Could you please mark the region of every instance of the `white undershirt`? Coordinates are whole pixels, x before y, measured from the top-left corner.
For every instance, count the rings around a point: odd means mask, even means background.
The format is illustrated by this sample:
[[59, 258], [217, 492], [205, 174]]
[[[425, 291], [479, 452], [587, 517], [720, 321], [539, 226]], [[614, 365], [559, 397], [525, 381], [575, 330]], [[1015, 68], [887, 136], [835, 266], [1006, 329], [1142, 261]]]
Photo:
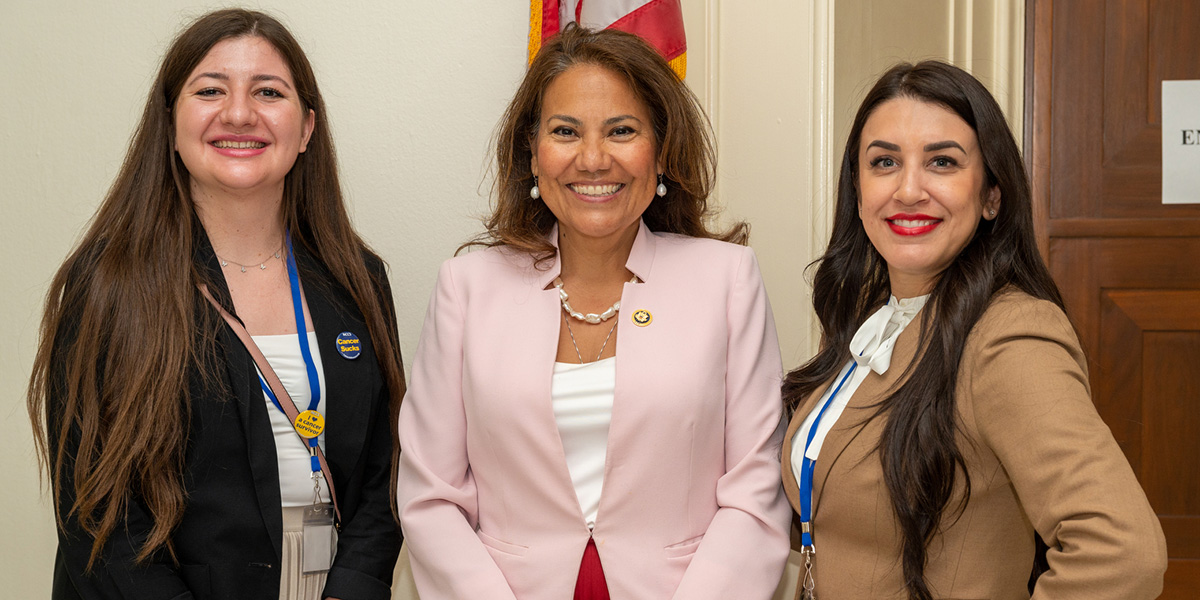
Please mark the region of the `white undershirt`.
[[[269, 415], [276, 448], [282, 507], [309, 506], [313, 500], [313, 483], [310, 456], [307, 446], [298, 435], [287, 417], [264, 392], [262, 395]], [[300, 413], [307, 409], [312, 396], [305, 364], [296, 333], [279, 335], [257, 335], [252, 338], [270, 364]], [[316, 410], [327, 417], [326, 404], [328, 396], [320, 353], [317, 348], [316, 332], [307, 332], [308, 343], [317, 372], [321, 391], [321, 397]], [[319, 480], [321, 501], [330, 502], [327, 485], [323, 477]], [[326, 437], [323, 432], [318, 438], [318, 445], [324, 450]]]
[[565, 453], [567, 465], [582, 513], [590, 529], [595, 525], [603, 484], [609, 426], [611, 421], [615, 388], [616, 358], [612, 357], [587, 364], [555, 363], [551, 390], [553, 410]]
[[[901, 300], [891, 295], [888, 303], [867, 319], [855, 334], [849, 346], [853, 359], [843, 367], [820, 399], [814, 406], [792, 439], [791, 464], [794, 476], [799, 483], [804, 459], [817, 460], [825, 438], [845, 409], [855, 392], [871, 372], [882, 375], [888, 370], [894, 345], [900, 334], [914, 319], [929, 297], [925, 295]], [[856, 362], [858, 366], [842, 386], [833, 402], [825, 412], [811, 444], [806, 453], [805, 444], [813, 423], [835, 389]]]

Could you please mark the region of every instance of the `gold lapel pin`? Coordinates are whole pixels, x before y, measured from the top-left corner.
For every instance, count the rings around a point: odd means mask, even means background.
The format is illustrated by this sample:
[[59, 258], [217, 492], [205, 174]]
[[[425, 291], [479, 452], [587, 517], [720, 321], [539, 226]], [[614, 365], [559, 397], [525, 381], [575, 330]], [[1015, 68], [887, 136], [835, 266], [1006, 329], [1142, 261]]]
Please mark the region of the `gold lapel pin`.
[[638, 327], [644, 327], [648, 325], [652, 322], [653, 318], [650, 312], [640, 308], [632, 313], [632, 320]]

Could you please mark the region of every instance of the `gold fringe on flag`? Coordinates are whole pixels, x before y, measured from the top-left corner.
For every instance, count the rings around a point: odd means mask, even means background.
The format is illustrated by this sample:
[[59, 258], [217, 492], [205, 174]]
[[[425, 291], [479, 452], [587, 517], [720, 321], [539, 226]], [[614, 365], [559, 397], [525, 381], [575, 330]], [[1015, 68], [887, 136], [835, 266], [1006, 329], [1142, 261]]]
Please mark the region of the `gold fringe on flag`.
[[687, 67], [687, 53], [683, 52], [674, 59], [670, 60], [668, 64], [681, 80], [685, 79]]
[[540, 49], [542, 40], [543, 18], [543, 0], [531, 0], [530, 9], [530, 26], [528, 46], [528, 61], [530, 64]]

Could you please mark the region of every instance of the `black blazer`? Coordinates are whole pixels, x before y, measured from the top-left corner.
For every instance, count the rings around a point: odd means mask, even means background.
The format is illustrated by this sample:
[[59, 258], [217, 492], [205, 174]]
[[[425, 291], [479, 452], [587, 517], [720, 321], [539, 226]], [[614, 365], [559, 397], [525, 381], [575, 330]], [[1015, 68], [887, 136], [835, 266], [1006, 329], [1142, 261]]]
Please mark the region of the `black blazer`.
[[[178, 565], [161, 551], [149, 564], [136, 566], [133, 560], [151, 528], [151, 518], [138, 498], [132, 498], [126, 523], [112, 533], [93, 572], [84, 574], [93, 540], [69, 517], [60, 533], [52, 594], [53, 599], [275, 599], [279, 594], [282, 531], [281, 504], [276, 453], [266, 405], [250, 355], [227, 325], [222, 324], [218, 339], [218, 381], [207, 381], [198, 367], [188, 376], [191, 397], [189, 438], [184, 468], [186, 510], [172, 537]], [[327, 407], [326, 453], [343, 520], [335, 559], [323, 595], [346, 599], [390, 599], [391, 576], [403, 537], [392, 519], [390, 496], [391, 420], [388, 407], [389, 396], [365, 322], [348, 292], [332, 281], [324, 267], [297, 243], [295, 253], [325, 372]], [[195, 258], [202, 271], [207, 271], [213, 296], [233, 314], [232, 302], [215, 255], [203, 235]], [[370, 254], [366, 264], [379, 284], [378, 291], [392, 333], [396, 326], [392, 299], [382, 261]], [[344, 330], [358, 335], [363, 342], [361, 355], [355, 360], [344, 359], [335, 349], [335, 338]], [[58, 510], [66, 516], [75, 497], [68, 467]], [[197, 293], [197, 310], [215, 310]]]

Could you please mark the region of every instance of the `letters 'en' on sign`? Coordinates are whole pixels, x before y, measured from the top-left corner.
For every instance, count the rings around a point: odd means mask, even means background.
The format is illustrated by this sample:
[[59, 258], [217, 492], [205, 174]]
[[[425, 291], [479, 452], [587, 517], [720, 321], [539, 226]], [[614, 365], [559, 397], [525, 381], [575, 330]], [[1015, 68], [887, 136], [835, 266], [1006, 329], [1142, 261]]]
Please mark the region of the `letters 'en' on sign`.
[[1162, 204], [1200, 204], [1200, 80], [1162, 81]]

